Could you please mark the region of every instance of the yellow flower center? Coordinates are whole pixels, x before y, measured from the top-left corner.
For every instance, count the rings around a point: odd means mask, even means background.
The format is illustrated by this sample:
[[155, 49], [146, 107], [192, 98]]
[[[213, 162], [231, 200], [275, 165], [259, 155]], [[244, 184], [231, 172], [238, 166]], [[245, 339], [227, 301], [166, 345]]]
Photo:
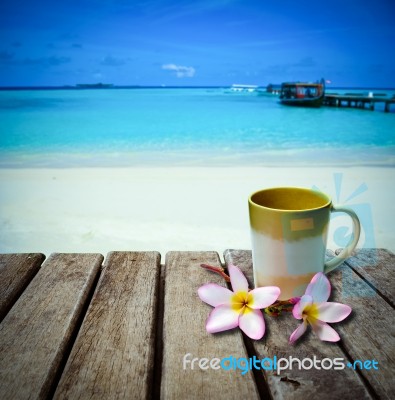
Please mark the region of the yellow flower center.
[[253, 310], [249, 307], [253, 304], [253, 297], [250, 293], [242, 291], [239, 291], [235, 293], [234, 294], [231, 298], [232, 309], [241, 313], [242, 312], [249, 312]]
[[306, 322], [312, 323], [316, 320], [318, 319], [319, 313], [318, 309], [317, 304], [313, 303], [313, 304], [306, 306], [302, 313], [303, 320], [308, 321]]

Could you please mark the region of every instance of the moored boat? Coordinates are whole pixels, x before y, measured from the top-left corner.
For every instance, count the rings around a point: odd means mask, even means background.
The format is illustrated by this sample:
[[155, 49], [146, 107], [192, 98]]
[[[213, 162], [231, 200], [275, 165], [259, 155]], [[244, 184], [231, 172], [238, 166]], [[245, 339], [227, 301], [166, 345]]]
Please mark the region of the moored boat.
[[322, 105], [325, 95], [325, 82], [323, 78], [319, 83], [297, 82], [286, 82], [281, 85], [280, 97], [280, 102], [285, 105], [301, 106], [314, 107], [319, 107]]

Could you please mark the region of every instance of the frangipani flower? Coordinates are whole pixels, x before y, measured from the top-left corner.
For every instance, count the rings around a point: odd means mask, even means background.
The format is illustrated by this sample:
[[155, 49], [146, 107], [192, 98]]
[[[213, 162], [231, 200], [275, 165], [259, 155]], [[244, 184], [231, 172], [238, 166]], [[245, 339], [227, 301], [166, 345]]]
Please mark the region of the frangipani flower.
[[351, 307], [340, 303], [332, 302], [327, 302], [331, 291], [331, 286], [327, 277], [322, 272], [318, 272], [312, 279], [300, 301], [296, 303], [293, 309], [293, 316], [297, 319], [303, 319], [303, 323], [291, 334], [289, 341], [293, 343], [305, 333], [308, 323], [312, 326], [313, 331], [321, 340], [335, 342], [341, 339], [336, 331], [327, 324], [344, 320], [352, 311]]
[[206, 323], [206, 330], [210, 333], [215, 333], [239, 327], [249, 337], [257, 340], [262, 338], [265, 332], [265, 324], [261, 309], [269, 306], [274, 303], [280, 294], [280, 289], [277, 287], [260, 287], [248, 292], [248, 284], [247, 280], [239, 268], [233, 265], [229, 265], [228, 270], [233, 291], [217, 284], [211, 283], [201, 286], [198, 290], [198, 294], [201, 300], [214, 307], [209, 316]]

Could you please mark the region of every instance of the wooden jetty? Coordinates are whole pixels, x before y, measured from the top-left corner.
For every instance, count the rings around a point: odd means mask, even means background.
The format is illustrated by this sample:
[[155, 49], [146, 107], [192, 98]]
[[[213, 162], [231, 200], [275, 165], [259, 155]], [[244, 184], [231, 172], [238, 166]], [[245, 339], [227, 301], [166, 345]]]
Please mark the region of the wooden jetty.
[[377, 103], [384, 103], [384, 112], [390, 112], [390, 105], [395, 104], [395, 94], [392, 98], [388, 98], [384, 95], [372, 94], [367, 95], [361, 94], [357, 94], [347, 93], [343, 95], [335, 94], [326, 94], [323, 101], [323, 105], [329, 106], [340, 107], [344, 106], [347, 107], [351, 107], [363, 109], [367, 108], [373, 111]]

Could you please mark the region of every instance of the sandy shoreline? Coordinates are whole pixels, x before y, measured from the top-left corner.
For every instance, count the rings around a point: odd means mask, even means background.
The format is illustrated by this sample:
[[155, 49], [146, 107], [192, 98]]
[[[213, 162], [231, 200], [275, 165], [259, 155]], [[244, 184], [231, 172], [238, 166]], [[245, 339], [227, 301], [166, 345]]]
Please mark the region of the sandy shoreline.
[[395, 146], [363, 146], [343, 147], [340, 152], [338, 146], [331, 146], [319, 148], [313, 147], [294, 148], [284, 149], [279, 148], [265, 149], [250, 149], [245, 152], [235, 149], [230, 146], [226, 146], [219, 149], [215, 147], [209, 148], [185, 148], [150, 151], [129, 150], [116, 151], [106, 150], [90, 152], [66, 149], [62, 152], [47, 152], [39, 151], [27, 152], [22, 150], [16, 151], [0, 151], [0, 168], [15, 169], [43, 168], [47, 169], [88, 168], [182, 168], [186, 167], [191, 168], [227, 168], [231, 166], [246, 168], [262, 168], [285, 167], [293, 168], [294, 166], [310, 168], [311, 165], [330, 168], [336, 163], [336, 168], [367, 167], [395, 167]]
[[[0, 252], [42, 252], [48, 255], [53, 252], [99, 252], [103, 254], [115, 250], [157, 250], [164, 256], [168, 250], [215, 250], [221, 254], [227, 248], [251, 249], [249, 232], [247, 200], [250, 193], [263, 187], [286, 186], [318, 187], [333, 197], [334, 202], [356, 207], [363, 215], [365, 231], [360, 242], [360, 247], [383, 247], [395, 251], [395, 204], [394, 200], [395, 178], [395, 168], [377, 167], [327, 167], [311, 168], [304, 167], [287, 168], [277, 167], [219, 167], [115, 168], [18, 169], [0, 169]], [[348, 223], [347, 217], [333, 220], [333, 232]], [[340, 229], [328, 244], [330, 248], [338, 248]], [[336, 196], [335, 173], [337, 181], [342, 181], [341, 189]]]

